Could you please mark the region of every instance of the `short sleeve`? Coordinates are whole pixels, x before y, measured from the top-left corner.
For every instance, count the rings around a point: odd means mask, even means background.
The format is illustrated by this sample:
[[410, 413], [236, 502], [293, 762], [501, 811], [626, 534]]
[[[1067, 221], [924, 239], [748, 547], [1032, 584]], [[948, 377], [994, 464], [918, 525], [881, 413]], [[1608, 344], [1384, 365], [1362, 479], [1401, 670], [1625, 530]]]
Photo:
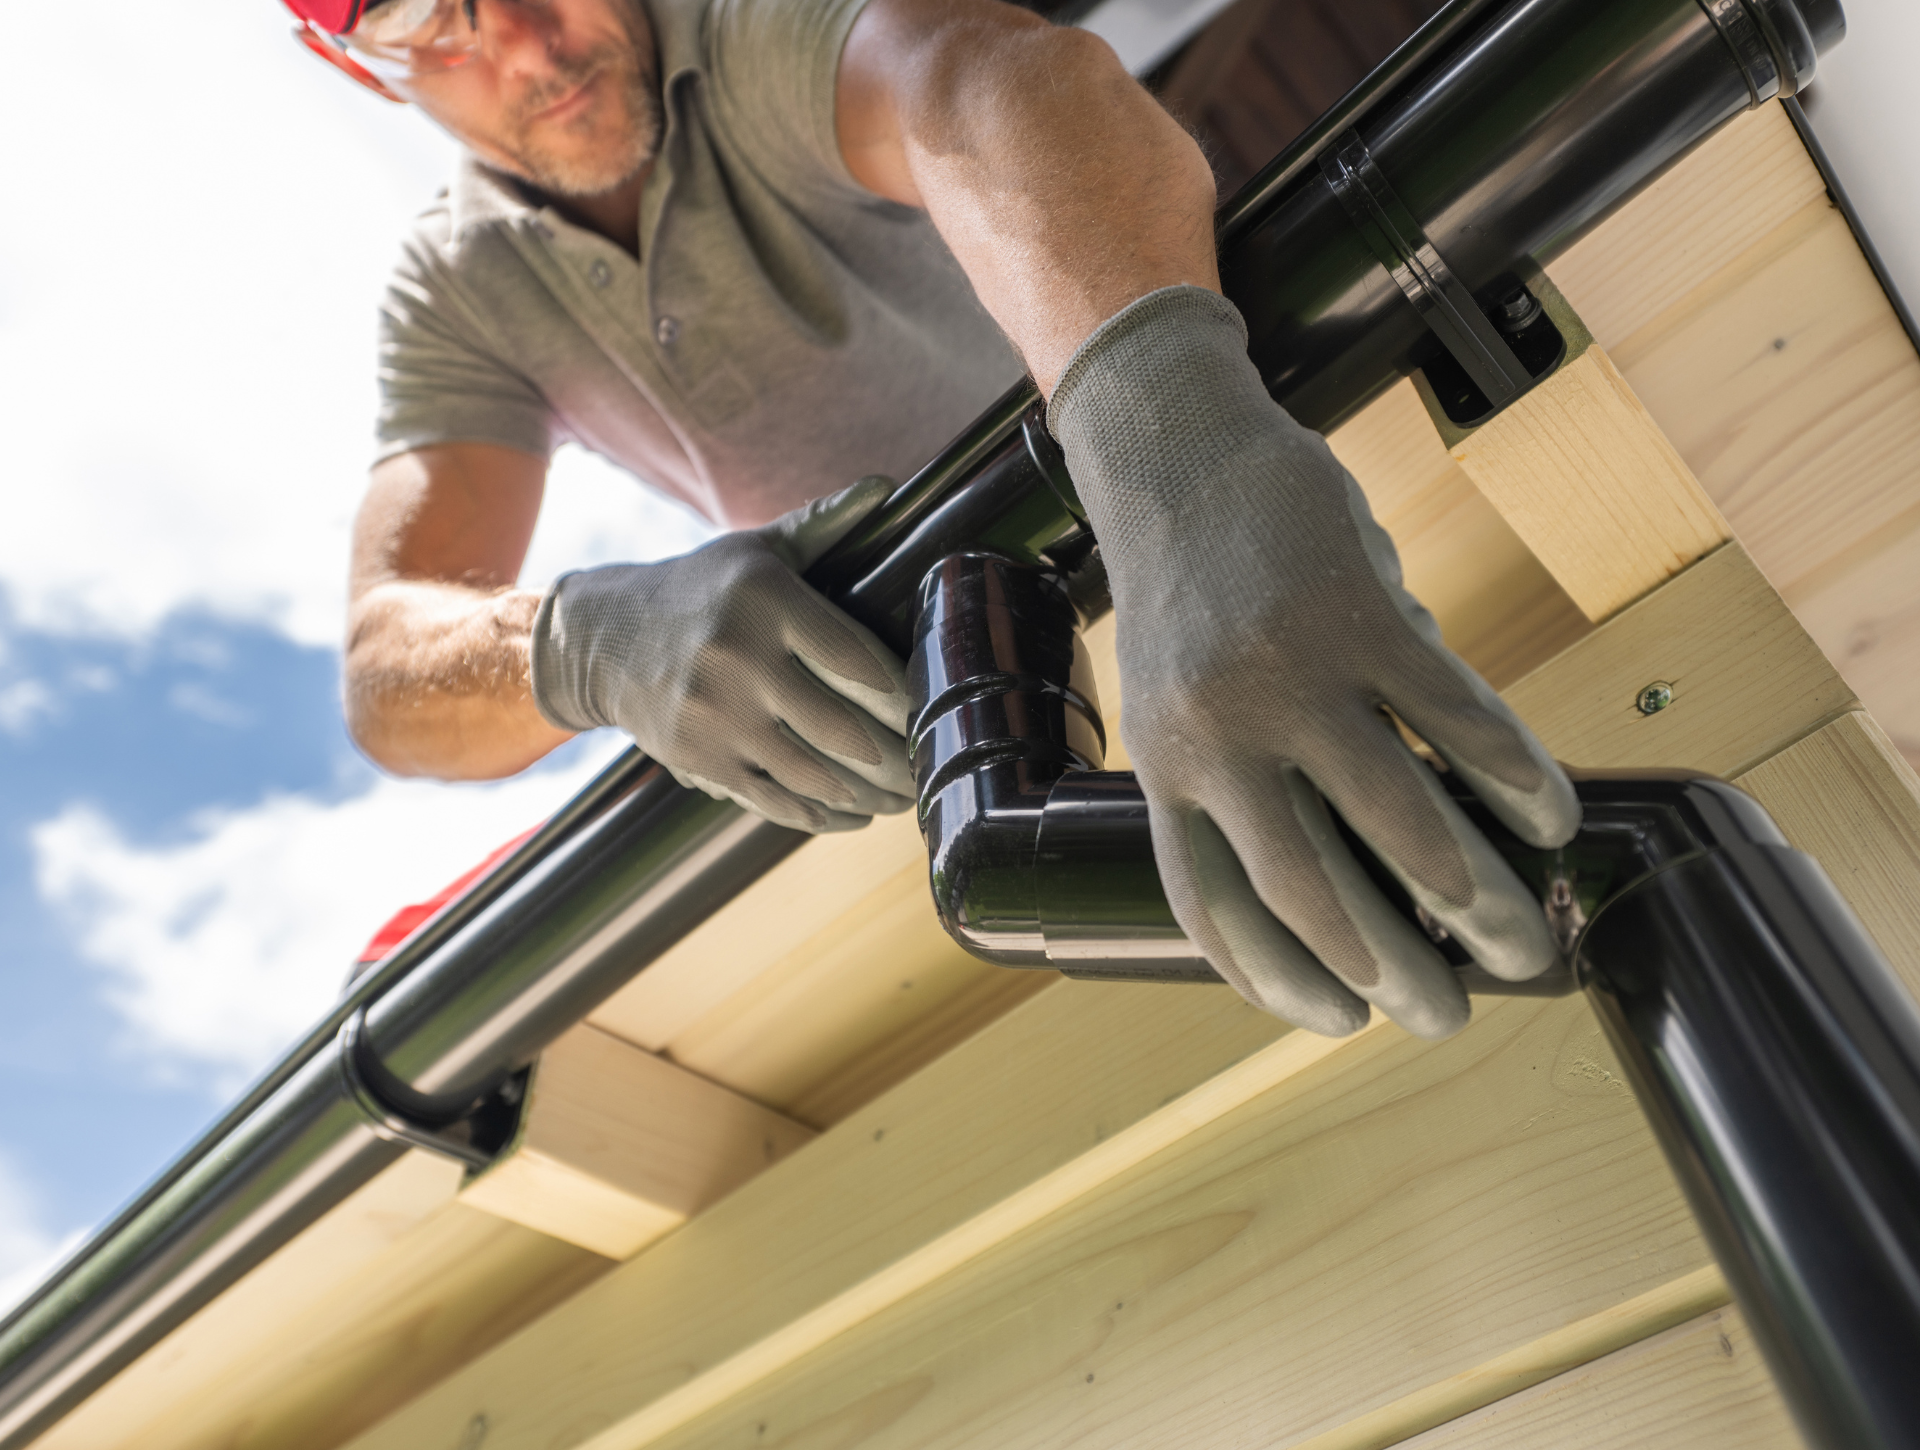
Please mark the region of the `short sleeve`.
[[835, 97], [839, 63], [849, 32], [867, 0], [713, 0], [705, 15], [705, 41], [713, 117], [729, 142], [772, 184], [807, 182], [841, 188], [859, 188], [841, 157], [835, 121]]
[[477, 312], [463, 301], [457, 284], [424, 227], [409, 240], [382, 302], [379, 327], [377, 461], [434, 444], [461, 442], [494, 443], [546, 459], [560, 440], [557, 419], [536, 385], [504, 361]]

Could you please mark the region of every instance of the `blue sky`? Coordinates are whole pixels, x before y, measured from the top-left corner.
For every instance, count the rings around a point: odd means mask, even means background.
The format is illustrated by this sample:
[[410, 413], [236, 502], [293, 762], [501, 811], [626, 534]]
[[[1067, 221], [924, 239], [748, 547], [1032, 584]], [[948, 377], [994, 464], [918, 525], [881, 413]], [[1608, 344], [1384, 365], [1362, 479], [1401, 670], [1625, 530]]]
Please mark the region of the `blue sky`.
[[[8, 17], [14, 54], [36, 58], [0, 88], [8, 226], [0, 230], [0, 413], [7, 441], [0, 562], [0, 1090], [15, 1107], [0, 1122], [0, 1298], [29, 1283], [57, 1247], [99, 1220], [196, 1134], [238, 1087], [325, 1008], [358, 946], [396, 907], [421, 897], [551, 810], [619, 746], [612, 738], [584, 741], [527, 778], [464, 788], [384, 779], [354, 752], [342, 728], [336, 690], [347, 529], [370, 455], [375, 304], [404, 227], [445, 179], [453, 148], [419, 116], [360, 94], [299, 51], [272, 0], [207, 0], [185, 26], [176, 7], [96, 0], [78, 51], [70, 8], [37, 6]], [[708, 536], [704, 524], [591, 458], [562, 455], [523, 579], [534, 585], [575, 564], [678, 553]]]

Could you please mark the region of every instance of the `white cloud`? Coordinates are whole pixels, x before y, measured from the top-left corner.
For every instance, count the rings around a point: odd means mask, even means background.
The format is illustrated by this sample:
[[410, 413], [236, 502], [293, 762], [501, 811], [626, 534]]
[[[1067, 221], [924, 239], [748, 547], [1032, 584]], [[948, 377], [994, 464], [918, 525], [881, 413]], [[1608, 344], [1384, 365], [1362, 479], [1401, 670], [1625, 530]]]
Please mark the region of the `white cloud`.
[[56, 702], [53, 692], [41, 681], [29, 678], [13, 681], [0, 687], [0, 731], [17, 736], [26, 734], [37, 720], [53, 712]]
[[[289, 15], [267, 0], [221, 5], [195, 23], [141, 0], [95, 0], [85, 26], [84, 92], [95, 101], [76, 106], [73, 64], [21, 66], [0, 89], [0, 132], [29, 142], [0, 151], [0, 187], [16, 202], [0, 235], [0, 390], [9, 414], [8, 527], [0, 533], [0, 583], [24, 626], [143, 638], [169, 613], [188, 606], [271, 623], [303, 643], [335, 643], [340, 629], [347, 528], [371, 451], [375, 307], [403, 231], [450, 171], [453, 148], [422, 116], [364, 94], [301, 51], [288, 37]], [[686, 534], [679, 512], [620, 476], [624, 499], [607, 527], [629, 530], [621, 552], [674, 552], [647, 542]], [[65, 56], [75, 44], [70, 6], [11, 6], [7, 34], [16, 55]], [[549, 536], [559, 544], [592, 530], [567, 513], [582, 491], [562, 481]]]
[[168, 701], [175, 709], [209, 723], [234, 728], [243, 728], [254, 723], [256, 716], [254, 711], [223, 698], [203, 684], [189, 681], [177, 684], [169, 691]]
[[103, 996], [129, 1027], [129, 1046], [160, 1067], [202, 1079], [215, 1094], [229, 1093], [325, 1011], [366, 940], [400, 906], [426, 899], [501, 843], [547, 817], [604, 763], [621, 743], [610, 736], [591, 755], [563, 769], [540, 770], [502, 783], [455, 786], [383, 779], [362, 795], [331, 804], [301, 795], [275, 795], [246, 810], [205, 813], [185, 842], [155, 846], [133, 843], [96, 808], [76, 803], [32, 830], [37, 882], [41, 897], [76, 925], [79, 952], [104, 971]]
[[662, 558], [689, 551], [715, 536], [715, 527], [685, 507], [641, 488], [630, 475], [596, 456], [568, 446], [557, 455], [543, 501], [542, 512], [520, 577], [530, 587], [543, 586], [564, 571], [608, 562]]
[[86, 1231], [77, 1229], [58, 1235], [45, 1226], [45, 1215], [37, 1193], [12, 1162], [0, 1157], [0, 1314], [6, 1311], [43, 1279], [48, 1271], [80, 1242]]

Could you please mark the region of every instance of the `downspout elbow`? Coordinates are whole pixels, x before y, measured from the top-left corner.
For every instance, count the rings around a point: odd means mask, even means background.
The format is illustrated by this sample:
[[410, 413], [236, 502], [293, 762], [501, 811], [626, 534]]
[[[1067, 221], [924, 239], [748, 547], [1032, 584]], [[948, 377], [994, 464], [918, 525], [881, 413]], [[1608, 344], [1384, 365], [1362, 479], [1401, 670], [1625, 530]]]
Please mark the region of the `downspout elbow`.
[[1004, 966], [1049, 967], [1036, 887], [1036, 861], [1048, 796], [1062, 775], [1099, 769], [1106, 745], [1086, 655], [1077, 638], [1078, 615], [1059, 576], [990, 554], [971, 552], [952, 555], [931, 569], [921, 587], [908, 680], [918, 706], [909, 731], [921, 828], [928, 843], [931, 890], [942, 925], [969, 952]]

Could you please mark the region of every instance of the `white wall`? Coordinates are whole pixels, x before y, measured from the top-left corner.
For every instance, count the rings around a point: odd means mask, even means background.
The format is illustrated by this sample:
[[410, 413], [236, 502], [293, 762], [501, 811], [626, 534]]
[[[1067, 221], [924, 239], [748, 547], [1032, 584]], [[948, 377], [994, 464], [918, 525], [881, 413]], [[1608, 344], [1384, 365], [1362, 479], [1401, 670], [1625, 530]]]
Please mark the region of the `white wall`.
[[1823, 59], [1804, 100], [1810, 120], [1869, 236], [1910, 309], [1920, 313], [1920, 83], [1920, 0], [1842, 0], [1848, 19], [1848, 36]]

